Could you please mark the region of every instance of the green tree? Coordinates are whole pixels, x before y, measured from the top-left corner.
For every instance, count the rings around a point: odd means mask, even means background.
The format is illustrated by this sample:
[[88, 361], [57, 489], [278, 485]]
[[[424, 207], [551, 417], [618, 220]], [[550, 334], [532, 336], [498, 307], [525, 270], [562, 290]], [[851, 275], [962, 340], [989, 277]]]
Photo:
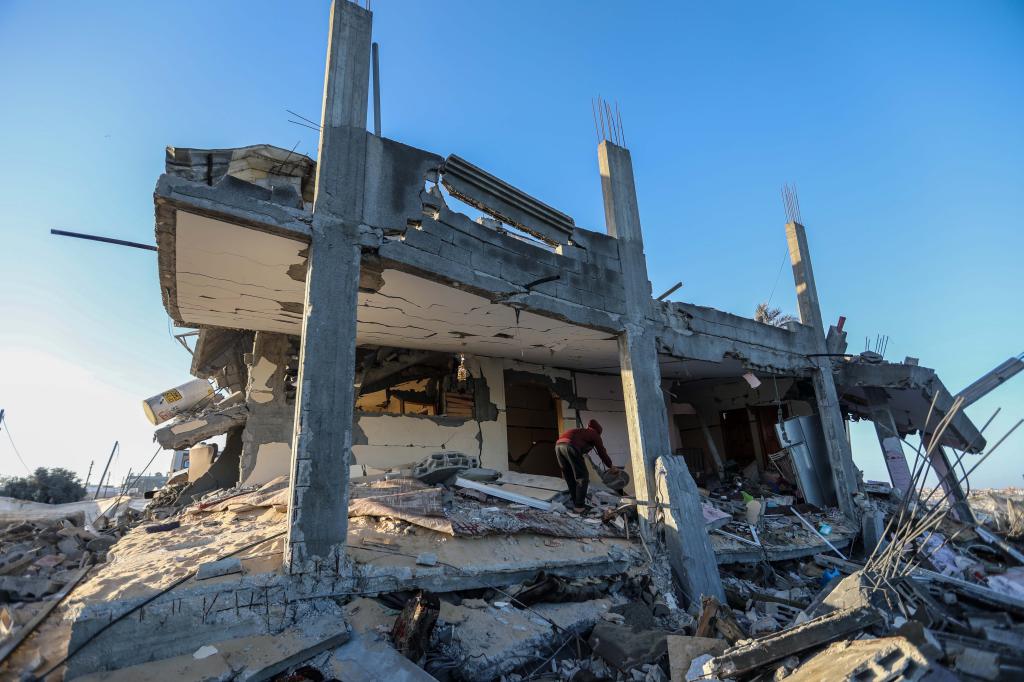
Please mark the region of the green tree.
[[58, 467], [50, 469], [39, 467], [31, 475], [24, 477], [6, 477], [0, 480], [0, 496], [45, 503], [56, 504], [79, 501], [86, 495], [86, 491], [77, 475], [72, 471]]

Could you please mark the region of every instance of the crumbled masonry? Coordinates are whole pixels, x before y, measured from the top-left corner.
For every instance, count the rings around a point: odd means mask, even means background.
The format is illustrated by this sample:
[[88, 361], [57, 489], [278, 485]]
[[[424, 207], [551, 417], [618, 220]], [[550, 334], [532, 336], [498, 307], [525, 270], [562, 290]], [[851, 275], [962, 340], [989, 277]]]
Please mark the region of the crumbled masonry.
[[[175, 454], [166, 485], [142, 499], [120, 501], [95, 519], [11, 505], [0, 510], [0, 677], [29, 679], [338, 680], [570, 681], [1015, 679], [1024, 675], [1024, 500], [1020, 490], [970, 491], [967, 471], [993, 450], [936, 373], [913, 358], [890, 363], [877, 350], [848, 354], [844, 318], [827, 326], [816, 287], [807, 230], [787, 194], [787, 237], [800, 318], [778, 326], [702, 306], [652, 298], [631, 153], [616, 134], [596, 149], [606, 223], [595, 230], [456, 154], [422, 150], [366, 131], [373, 13], [357, 3], [332, 1], [319, 159], [262, 144], [226, 150], [169, 147], [154, 198], [161, 301], [174, 324], [198, 330], [189, 372], [217, 389], [215, 395], [157, 425], [153, 438]], [[587, 507], [575, 508], [564, 475], [553, 452], [561, 433], [596, 420], [613, 468], [590, 459]], [[892, 482], [865, 481], [852, 461], [846, 421], [872, 420]], [[972, 403], [1018, 371], [1011, 360], [965, 390]], [[908, 460], [902, 441], [919, 435], [922, 449]]]

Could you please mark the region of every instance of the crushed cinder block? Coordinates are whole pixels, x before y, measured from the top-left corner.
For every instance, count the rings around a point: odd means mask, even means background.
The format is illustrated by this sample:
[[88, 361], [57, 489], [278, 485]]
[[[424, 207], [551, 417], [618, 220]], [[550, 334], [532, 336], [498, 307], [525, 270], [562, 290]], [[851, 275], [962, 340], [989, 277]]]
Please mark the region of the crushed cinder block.
[[412, 476], [424, 483], [431, 484], [437, 484], [459, 475], [463, 470], [479, 468], [479, 457], [456, 452], [437, 452], [426, 457], [413, 467]]
[[833, 682], [851, 682], [863, 680], [898, 680], [909, 682], [922, 679], [929, 670], [929, 660], [905, 637], [884, 637], [884, 638], [837, 642], [805, 661], [785, 679], [791, 682], [819, 682], [824, 679]]

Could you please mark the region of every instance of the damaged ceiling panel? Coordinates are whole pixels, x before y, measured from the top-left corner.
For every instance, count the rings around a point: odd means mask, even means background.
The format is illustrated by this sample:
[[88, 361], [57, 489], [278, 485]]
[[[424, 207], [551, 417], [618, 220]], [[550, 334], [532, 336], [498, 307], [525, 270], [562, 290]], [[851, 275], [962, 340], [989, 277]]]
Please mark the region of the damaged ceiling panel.
[[175, 244], [176, 272], [176, 302], [181, 321], [194, 326], [213, 326], [295, 334], [300, 332], [305, 287], [305, 256], [307, 245], [302, 242], [178, 210]]
[[360, 293], [357, 335], [359, 343], [468, 353], [496, 357], [511, 357], [539, 364], [556, 365], [583, 369], [618, 368], [617, 342], [606, 333], [588, 329], [523, 311], [518, 313], [512, 306], [494, 304], [482, 297], [396, 270], [383, 270], [383, 285], [377, 293]]
[[[525, 312], [518, 313], [510, 306], [494, 304], [485, 298], [393, 269], [382, 272], [383, 284], [376, 293], [360, 292], [358, 343], [457, 353], [461, 352], [498, 357], [512, 357], [546, 365], [557, 361], [558, 366], [618, 371], [617, 342], [608, 334]], [[175, 299], [182, 322], [190, 325], [261, 330], [300, 335], [305, 285], [306, 243], [178, 210], [175, 245], [177, 290]]]
[[[532, 363], [599, 372], [619, 372], [618, 343], [610, 334], [515, 309], [456, 288], [389, 268], [379, 276], [372, 274], [377, 292], [360, 291], [357, 340], [360, 345], [374, 345], [520, 359]], [[175, 248], [177, 289], [174, 296], [181, 321], [188, 325], [257, 330], [300, 335], [308, 245], [300, 241], [178, 210]], [[715, 363], [662, 356], [661, 360], [664, 377], [689, 379], [740, 376], [744, 371], [738, 363]]]

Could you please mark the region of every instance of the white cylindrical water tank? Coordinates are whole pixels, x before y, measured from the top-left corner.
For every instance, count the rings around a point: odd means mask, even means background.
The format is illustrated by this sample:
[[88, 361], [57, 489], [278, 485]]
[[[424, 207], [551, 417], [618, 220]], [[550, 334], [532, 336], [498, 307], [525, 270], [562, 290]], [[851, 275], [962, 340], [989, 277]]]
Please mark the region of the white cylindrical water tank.
[[195, 379], [175, 388], [163, 392], [143, 401], [143, 407], [147, 417], [153, 425], [157, 425], [170, 419], [176, 415], [189, 410], [203, 400], [213, 395], [214, 390], [210, 382], [204, 379]]

